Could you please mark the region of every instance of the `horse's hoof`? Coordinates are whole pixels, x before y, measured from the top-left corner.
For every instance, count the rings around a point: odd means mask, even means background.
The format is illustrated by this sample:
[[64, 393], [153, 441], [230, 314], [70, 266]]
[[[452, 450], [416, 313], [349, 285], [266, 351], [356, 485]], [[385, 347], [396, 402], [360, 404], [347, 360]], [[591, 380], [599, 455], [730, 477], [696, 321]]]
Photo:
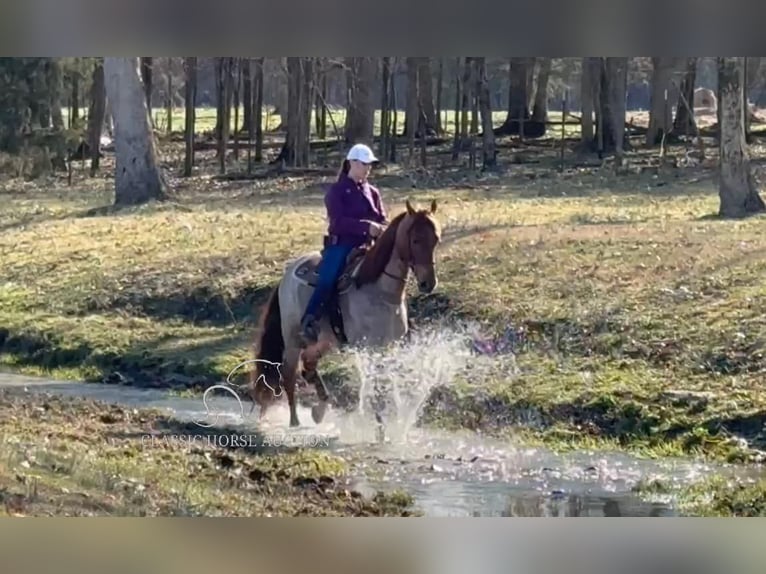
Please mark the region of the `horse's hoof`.
[[318, 405], [313, 406], [311, 410], [312, 418], [315, 424], [320, 424], [325, 416], [326, 408], [326, 403], [321, 403]]
[[299, 427], [300, 425], [298, 419], [291, 419], [290, 424], [289, 426], [292, 428]]

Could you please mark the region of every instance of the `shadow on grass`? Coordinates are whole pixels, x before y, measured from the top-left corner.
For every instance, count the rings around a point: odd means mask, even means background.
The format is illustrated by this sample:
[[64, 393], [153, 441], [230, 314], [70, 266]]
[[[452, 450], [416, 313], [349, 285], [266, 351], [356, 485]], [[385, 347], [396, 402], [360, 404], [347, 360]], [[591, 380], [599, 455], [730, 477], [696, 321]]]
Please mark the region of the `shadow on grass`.
[[267, 301], [274, 285], [249, 286], [236, 290], [232, 293], [224, 293], [216, 290], [214, 286], [200, 285], [192, 288], [188, 291], [173, 290], [166, 293], [154, 293], [139, 289], [120, 292], [115, 294], [114, 298], [105, 302], [91, 302], [85, 310], [87, 313], [118, 311], [126, 312], [132, 315], [148, 317], [158, 320], [181, 320], [199, 326], [228, 327], [239, 325], [252, 325], [258, 321], [260, 309]]
[[216, 357], [240, 349], [243, 359], [248, 358], [253, 335], [247, 330], [234, 332], [212, 340], [161, 347], [172, 338], [165, 336], [122, 350], [105, 350], [83, 342], [73, 345], [65, 341], [61, 335], [31, 331], [11, 334], [6, 328], [0, 332], [0, 353], [11, 355], [15, 367], [35, 367], [45, 370], [68, 368], [81, 369], [85, 381], [133, 385], [138, 387], [203, 389], [211, 385], [223, 382], [235, 363], [222, 370], [214, 364]]

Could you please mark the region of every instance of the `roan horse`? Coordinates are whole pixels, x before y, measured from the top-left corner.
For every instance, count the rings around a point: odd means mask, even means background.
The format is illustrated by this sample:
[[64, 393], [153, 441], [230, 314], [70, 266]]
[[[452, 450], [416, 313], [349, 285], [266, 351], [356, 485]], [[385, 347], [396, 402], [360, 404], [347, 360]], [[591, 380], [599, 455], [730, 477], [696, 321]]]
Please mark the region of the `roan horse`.
[[314, 383], [319, 402], [312, 410], [312, 417], [317, 424], [322, 421], [329, 399], [328, 392], [317, 370], [319, 358], [332, 347], [346, 344], [370, 346], [383, 346], [403, 336], [409, 331], [405, 290], [410, 271], [416, 276], [420, 293], [431, 293], [437, 285], [434, 252], [441, 239], [441, 228], [434, 216], [437, 206], [435, 199], [428, 210], [415, 210], [407, 200], [406, 210], [393, 219], [371, 248], [350, 254], [345, 272], [352, 278], [348, 281], [339, 280], [330, 306], [336, 305], [342, 318], [342, 336], [337, 336], [330, 321], [334, 310], [328, 310], [321, 318], [319, 340], [307, 347], [300, 334], [300, 320], [313, 291], [312, 284], [299, 274], [316, 270], [320, 255], [315, 252], [297, 257], [287, 264], [283, 275], [270, 297], [261, 316], [260, 334], [255, 347], [255, 366], [252, 370], [249, 387], [253, 405], [259, 404], [261, 419], [268, 407], [280, 397], [283, 388], [289, 402], [291, 427], [299, 426], [295, 398], [296, 379], [302, 362], [301, 375], [307, 383]]

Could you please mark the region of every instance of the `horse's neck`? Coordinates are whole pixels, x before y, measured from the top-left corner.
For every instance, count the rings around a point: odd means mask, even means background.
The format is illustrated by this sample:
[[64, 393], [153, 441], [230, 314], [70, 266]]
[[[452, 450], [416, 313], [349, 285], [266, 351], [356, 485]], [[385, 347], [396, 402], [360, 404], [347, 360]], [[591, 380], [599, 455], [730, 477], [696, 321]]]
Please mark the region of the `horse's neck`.
[[[375, 283], [376, 288], [380, 291], [393, 302], [400, 302], [404, 300], [405, 294], [406, 281], [409, 274], [409, 268], [406, 262], [400, 258], [395, 249], [394, 249], [390, 258], [384, 269], [384, 273], [381, 273]], [[402, 278], [400, 280], [395, 278]]]

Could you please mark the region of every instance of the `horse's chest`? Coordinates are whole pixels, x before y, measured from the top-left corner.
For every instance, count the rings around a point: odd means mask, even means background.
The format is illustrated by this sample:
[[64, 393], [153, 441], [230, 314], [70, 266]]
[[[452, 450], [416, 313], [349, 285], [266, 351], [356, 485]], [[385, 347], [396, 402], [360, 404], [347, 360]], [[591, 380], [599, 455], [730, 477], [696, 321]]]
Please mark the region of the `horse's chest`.
[[406, 304], [396, 306], [377, 298], [370, 298], [364, 301], [360, 300], [349, 301], [343, 310], [347, 335], [350, 340], [367, 341], [374, 339], [381, 343], [392, 341], [406, 335], [408, 323]]

